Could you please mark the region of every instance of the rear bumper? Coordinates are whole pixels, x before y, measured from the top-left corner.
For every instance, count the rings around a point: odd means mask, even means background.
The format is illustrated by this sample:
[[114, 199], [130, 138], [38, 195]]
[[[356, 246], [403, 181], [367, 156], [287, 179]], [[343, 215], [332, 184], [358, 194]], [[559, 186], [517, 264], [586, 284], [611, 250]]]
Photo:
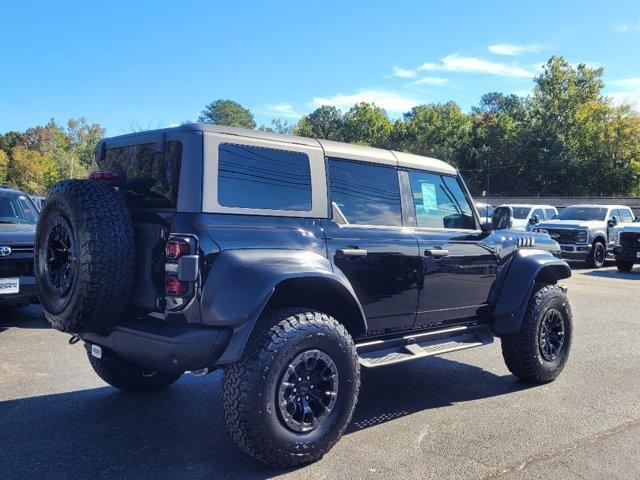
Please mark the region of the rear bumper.
[[586, 260], [588, 257], [591, 250], [592, 246], [588, 244], [561, 244], [562, 258], [568, 260]]
[[0, 305], [4, 305], [16, 303], [21, 303], [27, 301], [31, 303], [38, 303], [38, 292], [34, 277], [28, 276], [18, 277], [20, 281], [20, 288], [18, 293], [8, 294], [0, 294]]
[[149, 323], [138, 320], [132, 320], [116, 327], [109, 335], [105, 336], [94, 333], [88, 333], [81, 336], [84, 341], [90, 344], [96, 344], [106, 348], [123, 358], [157, 370], [172, 372], [193, 371], [213, 366], [228, 343], [231, 333], [231, 329], [196, 326], [184, 326]]

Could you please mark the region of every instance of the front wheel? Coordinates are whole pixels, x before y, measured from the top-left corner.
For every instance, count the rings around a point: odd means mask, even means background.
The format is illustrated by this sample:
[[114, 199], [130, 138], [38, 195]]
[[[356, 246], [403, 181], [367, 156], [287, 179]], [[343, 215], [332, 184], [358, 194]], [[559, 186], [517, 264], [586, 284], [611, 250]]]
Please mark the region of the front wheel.
[[226, 368], [222, 384], [222, 395], [225, 423], [233, 439], [247, 454], [260, 461], [278, 467], [294, 467], [318, 460], [338, 441], [350, 420], [356, 405], [360, 382], [359, 362], [353, 340], [344, 327], [329, 315], [309, 309], [289, 308], [275, 311], [263, 316], [254, 331], [241, 360]]
[[587, 259], [587, 266], [594, 268], [601, 268], [605, 265], [607, 251], [605, 245], [600, 241], [598, 240], [593, 243], [591, 250]]
[[621, 272], [629, 272], [633, 269], [634, 263], [632, 262], [623, 261], [619, 260], [616, 260], [616, 265], [617, 269]]
[[536, 284], [532, 294], [519, 332], [502, 336], [501, 340], [503, 356], [508, 369], [515, 375], [523, 380], [538, 383], [545, 383], [555, 380], [564, 368], [569, 355], [572, 338], [572, 313], [565, 293], [558, 285]]

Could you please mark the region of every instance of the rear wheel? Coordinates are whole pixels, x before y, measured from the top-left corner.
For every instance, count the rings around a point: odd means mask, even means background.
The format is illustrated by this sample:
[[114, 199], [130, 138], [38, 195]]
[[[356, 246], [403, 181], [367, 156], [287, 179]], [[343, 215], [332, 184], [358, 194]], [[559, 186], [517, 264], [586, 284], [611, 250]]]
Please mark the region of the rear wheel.
[[596, 240], [593, 244], [587, 260], [587, 266], [594, 268], [601, 268], [604, 266], [606, 259], [606, 248], [604, 244], [601, 240]]
[[262, 462], [278, 467], [293, 467], [318, 460], [337, 442], [350, 420], [357, 401], [360, 382], [359, 364], [354, 344], [346, 329], [332, 317], [317, 311], [296, 308], [278, 310], [265, 315], [259, 322], [247, 346], [242, 359], [226, 369], [222, 386], [224, 416], [227, 427], [235, 442], [249, 455]]
[[538, 383], [545, 383], [555, 380], [564, 368], [569, 355], [572, 338], [572, 314], [565, 292], [556, 285], [536, 284], [532, 294], [519, 332], [502, 336], [501, 340], [503, 356], [508, 369], [515, 375], [523, 380]]
[[145, 367], [139, 364], [114, 356], [99, 359], [88, 353], [88, 357], [91, 365], [100, 378], [110, 385], [120, 390], [138, 392], [151, 392], [160, 390], [167, 387], [176, 381], [181, 377], [182, 373], [164, 372]]
[[616, 265], [617, 269], [621, 272], [629, 272], [633, 269], [634, 263], [632, 262], [623, 261], [619, 260], [616, 260]]

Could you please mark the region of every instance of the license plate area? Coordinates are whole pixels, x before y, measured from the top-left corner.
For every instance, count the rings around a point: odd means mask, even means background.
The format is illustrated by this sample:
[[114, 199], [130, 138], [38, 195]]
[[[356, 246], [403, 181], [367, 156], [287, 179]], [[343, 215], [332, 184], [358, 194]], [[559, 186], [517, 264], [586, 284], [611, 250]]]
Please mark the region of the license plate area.
[[20, 289], [20, 282], [19, 278], [0, 278], [0, 295], [14, 294], [19, 293]]

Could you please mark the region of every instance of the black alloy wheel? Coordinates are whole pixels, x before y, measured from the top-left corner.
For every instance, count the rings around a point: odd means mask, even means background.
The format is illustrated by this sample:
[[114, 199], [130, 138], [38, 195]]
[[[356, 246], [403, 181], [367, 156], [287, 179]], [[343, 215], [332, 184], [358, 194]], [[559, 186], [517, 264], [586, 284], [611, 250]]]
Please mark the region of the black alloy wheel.
[[286, 427], [298, 433], [308, 433], [319, 427], [332, 411], [337, 398], [339, 381], [337, 369], [332, 359], [324, 352], [315, 349], [303, 352], [296, 356], [288, 366], [279, 383], [277, 398], [280, 418]]
[[52, 289], [58, 296], [62, 297], [66, 296], [73, 284], [77, 255], [75, 238], [69, 222], [66, 218], [59, 215], [52, 224], [48, 232], [46, 242], [46, 256], [45, 267], [47, 275], [47, 281]]
[[541, 354], [545, 360], [552, 361], [556, 359], [564, 344], [565, 336], [565, 332], [564, 319], [562, 314], [559, 310], [552, 308], [546, 312], [540, 324], [539, 337], [539, 346]]

